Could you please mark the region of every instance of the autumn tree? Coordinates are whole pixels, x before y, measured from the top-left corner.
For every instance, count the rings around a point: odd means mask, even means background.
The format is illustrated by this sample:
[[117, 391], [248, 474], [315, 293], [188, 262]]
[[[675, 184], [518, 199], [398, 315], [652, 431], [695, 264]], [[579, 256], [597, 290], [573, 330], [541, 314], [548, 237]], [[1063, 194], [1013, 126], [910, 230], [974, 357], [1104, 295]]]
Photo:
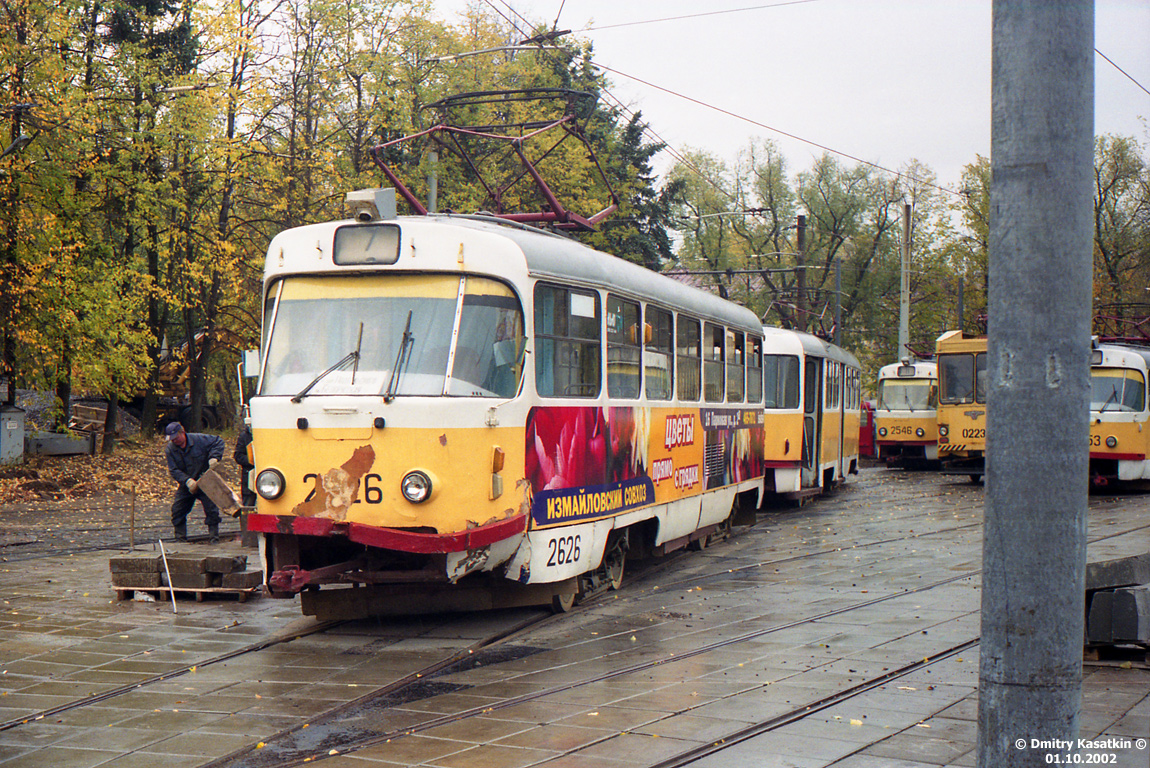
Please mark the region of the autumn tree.
[[1116, 335], [1126, 335], [1132, 325], [1146, 321], [1150, 302], [1145, 290], [1150, 276], [1150, 171], [1141, 146], [1129, 137], [1101, 136], [1095, 140], [1094, 240], [1095, 314], [1099, 319], [1098, 330]]

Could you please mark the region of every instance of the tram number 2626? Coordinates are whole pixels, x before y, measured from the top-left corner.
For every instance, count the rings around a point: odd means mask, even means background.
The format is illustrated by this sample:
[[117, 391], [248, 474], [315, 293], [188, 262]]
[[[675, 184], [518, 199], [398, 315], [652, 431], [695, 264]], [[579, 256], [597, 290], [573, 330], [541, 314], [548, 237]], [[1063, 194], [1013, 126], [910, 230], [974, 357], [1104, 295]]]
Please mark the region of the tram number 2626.
[[[366, 474], [363, 479], [363, 491], [362, 498], [357, 497], [354, 503], [380, 504], [383, 500], [383, 490], [380, 484], [383, 478], [377, 474]], [[319, 485], [320, 475], [313, 473], [304, 474], [303, 482], [314, 484], [305, 499], [305, 503], [314, 500], [316, 493], [316, 489]]]
[[546, 565], [549, 567], [572, 564], [579, 560], [581, 553], [581, 536], [576, 534], [549, 539], [547, 543], [548, 557]]

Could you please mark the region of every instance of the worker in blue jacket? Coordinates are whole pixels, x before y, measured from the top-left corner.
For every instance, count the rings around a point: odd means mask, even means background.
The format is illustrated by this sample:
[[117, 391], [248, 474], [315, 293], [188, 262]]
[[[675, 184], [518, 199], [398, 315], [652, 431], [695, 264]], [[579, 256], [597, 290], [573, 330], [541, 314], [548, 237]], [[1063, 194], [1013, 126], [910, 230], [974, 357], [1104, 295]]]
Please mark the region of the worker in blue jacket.
[[197, 433], [186, 433], [180, 422], [172, 422], [164, 429], [167, 440], [166, 458], [171, 477], [179, 484], [171, 509], [171, 517], [176, 540], [187, 541], [187, 517], [197, 499], [202, 503], [211, 543], [219, 542], [220, 514], [218, 508], [207, 495], [198, 489], [198, 479], [222, 458], [226, 447], [224, 442], [219, 436]]

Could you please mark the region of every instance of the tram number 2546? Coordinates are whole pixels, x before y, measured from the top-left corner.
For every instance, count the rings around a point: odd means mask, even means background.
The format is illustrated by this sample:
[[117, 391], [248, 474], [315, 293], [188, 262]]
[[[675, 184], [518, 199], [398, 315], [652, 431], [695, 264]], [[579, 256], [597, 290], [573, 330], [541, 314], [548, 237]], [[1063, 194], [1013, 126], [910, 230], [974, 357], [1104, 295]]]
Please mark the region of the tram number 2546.
[[546, 565], [550, 567], [564, 565], [573, 564], [579, 560], [581, 553], [581, 535], [570, 535], [549, 539], [547, 544], [548, 558]]

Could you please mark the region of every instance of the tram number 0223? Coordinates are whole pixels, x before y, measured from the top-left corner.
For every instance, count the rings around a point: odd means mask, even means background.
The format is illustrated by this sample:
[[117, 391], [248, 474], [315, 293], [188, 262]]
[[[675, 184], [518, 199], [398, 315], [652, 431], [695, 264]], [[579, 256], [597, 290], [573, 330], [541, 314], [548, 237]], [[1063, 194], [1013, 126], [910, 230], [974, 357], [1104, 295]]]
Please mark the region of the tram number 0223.
[[962, 438], [966, 438], [985, 439], [985, 428], [964, 428], [961, 432]]
[[547, 544], [548, 558], [546, 565], [550, 567], [573, 564], [580, 560], [581, 550], [581, 536], [576, 534], [549, 539]]

